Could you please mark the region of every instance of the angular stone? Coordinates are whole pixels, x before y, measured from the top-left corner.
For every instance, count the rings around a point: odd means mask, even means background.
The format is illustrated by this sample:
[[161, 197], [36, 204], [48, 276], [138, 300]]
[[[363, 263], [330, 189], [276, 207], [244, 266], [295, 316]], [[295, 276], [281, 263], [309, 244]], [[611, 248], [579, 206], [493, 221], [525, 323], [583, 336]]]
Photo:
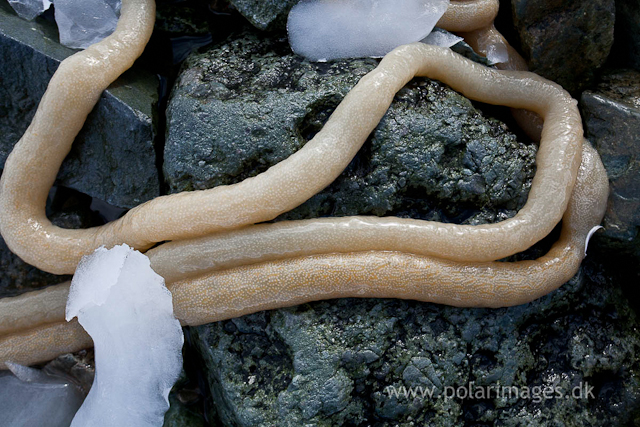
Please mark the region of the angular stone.
[[[396, 96], [396, 100], [366, 144], [342, 175], [326, 189], [296, 209], [283, 215], [280, 219], [299, 219], [313, 216], [376, 215], [395, 215], [471, 223], [495, 221], [511, 216], [524, 204], [534, 168], [535, 145], [521, 143], [499, 122], [482, 116], [467, 99], [441, 84], [425, 79], [417, 79]], [[285, 40], [246, 34], [230, 42], [188, 59], [173, 90], [167, 112], [167, 133], [164, 168], [166, 180], [173, 192], [205, 188], [234, 183], [264, 171], [270, 166], [290, 156], [317, 132], [343, 97], [363, 75], [375, 67], [376, 61], [370, 59], [324, 63], [310, 63], [290, 53]]]
[[239, 12], [257, 28], [261, 30], [284, 30], [286, 26], [287, 17], [290, 10], [300, 0], [228, 0]]
[[[640, 335], [633, 311], [615, 283], [601, 278], [604, 272], [599, 265], [589, 264], [585, 270], [558, 290], [529, 304], [503, 309], [465, 309], [396, 300], [332, 300], [255, 314], [235, 319], [192, 328], [194, 339], [206, 365], [208, 379], [222, 425], [240, 426], [271, 425], [293, 426], [308, 425], [352, 425], [443, 426], [462, 425], [466, 419], [483, 425], [546, 426], [551, 419], [570, 425], [617, 425], [630, 425], [640, 406], [640, 382], [635, 374], [640, 346]], [[501, 391], [501, 387], [516, 387], [518, 394]], [[474, 390], [472, 398], [462, 396], [470, 386]], [[545, 387], [554, 393], [550, 399], [543, 396]], [[417, 396], [404, 395], [411, 389]], [[595, 280], [583, 272], [590, 271]]]
[[532, 71], [560, 84], [569, 91], [574, 93], [580, 91], [594, 79], [596, 71], [603, 65], [607, 58], [613, 42], [615, 11], [614, 0], [511, 0], [514, 23], [519, 35], [522, 49]]
[[[155, 123], [154, 105], [157, 101], [157, 78], [147, 73], [136, 69], [122, 76], [102, 95], [98, 104], [90, 114], [58, 176], [57, 184], [70, 187], [119, 207], [130, 208], [159, 195], [160, 185], [156, 164], [156, 156], [154, 147]], [[26, 130], [50, 78], [62, 60], [75, 52], [56, 43], [57, 35], [53, 24], [40, 19], [30, 23], [18, 18], [3, 1], [0, 5], [0, 55], [3, 59], [0, 64], [0, 125], [3, 129], [0, 139], [0, 166], [4, 163], [13, 146]]]
[[638, 234], [640, 223], [640, 72], [629, 70], [619, 70], [606, 73], [596, 88], [583, 93], [580, 102], [580, 106], [585, 126], [585, 134], [596, 146], [608, 173], [611, 191], [608, 208], [604, 221], [605, 235], [627, 245], [634, 245], [636, 251], [640, 251], [640, 241]]

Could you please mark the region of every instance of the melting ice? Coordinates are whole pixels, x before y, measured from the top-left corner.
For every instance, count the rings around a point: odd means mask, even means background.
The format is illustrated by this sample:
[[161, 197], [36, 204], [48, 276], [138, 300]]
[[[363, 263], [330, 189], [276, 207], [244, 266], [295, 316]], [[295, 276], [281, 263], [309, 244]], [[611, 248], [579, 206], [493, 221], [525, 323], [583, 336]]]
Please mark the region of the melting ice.
[[287, 25], [290, 43], [293, 51], [313, 61], [319, 61], [343, 58], [368, 57], [381, 57], [400, 45], [419, 41], [427, 36], [447, 9], [450, 0], [303, 0], [290, 11]]
[[162, 426], [165, 411], [169, 408], [168, 395], [181, 370], [183, 337], [181, 326], [173, 315], [171, 294], [164, 285], [164, 280], [151, 269], [149, 258], [125, 245], [121, 245], [109, 250], [100, 247], [92, 255], [83, 257], [73, 278], [66, 310], [67, 321], [77, 316], [80, 323], [94, 340], [96, 370], [94, 383], [85, 401], [73, 420], [72, 426]]

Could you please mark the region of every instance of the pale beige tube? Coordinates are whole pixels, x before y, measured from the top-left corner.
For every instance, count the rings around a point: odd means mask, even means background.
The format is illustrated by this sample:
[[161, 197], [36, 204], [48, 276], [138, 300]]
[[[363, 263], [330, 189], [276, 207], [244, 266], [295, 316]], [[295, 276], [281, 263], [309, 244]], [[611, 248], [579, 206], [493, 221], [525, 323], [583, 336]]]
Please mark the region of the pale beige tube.
[[451, 32], [466, 32], [476, 30], [485, 26], [492, 24], [498, 12], [499, 6], [499, 0], [472, 0], [460, 1], [452, 0], [446, 12], [438, 22], [436, 26]]
[[[50, 138], [42, 136], [50, 129], [79, 128], [99, 92], [115, 75], [101, 82], [100, 88], [89, 89], [90, 82], [77, 83], [76, 75], [92, 75], [82, 69], [95, 64], [84, 57], [77, 59], [79, 70], [63, 63], [45, 96], [34, 121], [7, 161], [0, 185], [0, 230], [10, 249], [27, 262], [52, 273], [72, 273], [80, 257], [103, 245], [110, 247], [124, 242], [136, 248], [145, 249], [155, 242], [191, 238], [222, 230], [269, 220], [303, 202], [333, 181], [349, 163], [386, 111], [396, 93], [415, 75], [426, 76], [443, 81], [470, 98], [489, 103], [533, 110], [545, 118], [545, 128], [537, 158], [537, 170], [526, 206], [513, 218], [498, 224], [471, 226], [423, 222], [424, 234], [429, 236], [430, 254], [448, 259], [482, 261], [497, 259], [522, 251], [546, 235], [560, 219], [566, 207], [580, 159], [581, 124], [575, 101], [558, 86], [530, 73], [502, 72], [485, 68], [443, 48], [421, 44], [412, 44], [398, 48], [386, 56], [377, 68], [362, 79], [340, 104], [322, 130], [298, 152], [261, 174], [237, 184], [206, 190], [160, 197], [137, 207], [120, 219], [100, 227], [83, 230], [65, 230], [52, 225], [43, 212], [47, 192], [77, 130], [61, 132], [52, 139], [58, 144], [50, 144]], [[92, 93], [91, 102], [86, 102], [78, 122], [67, 125], [56, 124], [68, 103], [75, 103], [73, 85]], [[97, 44], [93, 51], [105, 51]]]
[[[530, 73], [508, 73], [487, 69], [444, 49], [421, 44], [414, 44], [399, 48], [387, 56], [376, 70], [365, 77], [372, 81], [353, 88], [359, 92], [373, 90], [395, 93], [396, 87], [382, 86], [388, 73], [403, 74], [399, 87], [415, 73], [424, 73], [441, 79], [466, 93], [490, 97], [479, 99], [493, 101], [498, 97], [506, 102], [525, 104], [531, 107], [548, 108], [547, 138], [542, 141], [538, 157], [538, 171], [526, 206], [512, 219], [496, 224], [477, 226], [464, 226], [407, 219], [358, 217], [303, 221], [259, 226], [193, 240], [171, 242], [149, 252], [153, 268], [169, 282], [193, 275], [201, 275], [206, 271], [246, 264], [321, 253], [378, 250], [395, 251], [449, 258], [460, 261], [486, 261], [493, 258], [500, 258], [525, 249], [550, 232], [558, 220], [544, 216], [554, 211], [556, 215], [561, 215], [565, 207], [554, 204], [554, 197], [567, 197], [562, 192], [566, 185], [572, 187], [573, 157], [580, 151], [571, 146], [583, 135], [579, 116], [575, 110], [575, 102], [556, 86]], [[42, 323], [38, 315], [25, 316], [8, 309], [0, 309], [0, 318], [7, 326], [31, 317], [33, 325]], [[499, 95], [501, 88], [509, 88], [517, 93]], [[474, 88], [482, 85], [490, 87], [484, 91]], [[524, 101], [512, 100], [519, 95], [525, 97]], [[420, 69], [420, 64], [426, 64], [426, 69]], [[446, 71], [438, 72], [438, 67], [443, 67]], [[534, 94], [537, 89], [545, 95]], [[62, 305], [56, 312], [63, 313]], [[542, 189], [539, 180], [544, 177]]]
[[70, 286], [69, 281], [57, 285], [51, 286], [44, 289], [30, 292], [14, 297], [8, 297], [0, 299], [0, 335], [14, 332], [19, 330], [28, 329], [44, 324], [61, 321], [65, 319], [65, 308]]
[[[26, 262], [46, 271], [59, 274], [74, 272], [78, 259], [69, 263], [69, 258], [95, 244], [106, 243], [97, 228], [85, 230], [68, 230], [53, 226], [46, 217], [44, 208], [49, 190], [53, 184], [61, 163], [70, 150], [73, 141], [103, 90], [121, 74], [130, 67], [143, 50], [151, 34], [155, 17], [155, 0], [123, 0], [121, 14], [115, 31], [112, 35], [63, 61], [52, 78], [30, 125], [7, 159], [0, 181], [0, 231], [10, 249]], [[115, 225], [110, 228], [118, 229], [122, 225]]]
[[[551, 227], [541, 225], [549, 220], [541, 211], [525, 216], [533, 198], [551, 196], [556, 190], [548, 186], [544, 196], [532, 190], [527, 203], [515, 218], [496, 224], [473, 226], [464, 226], [400, 218], [359, 217], [329, 218], [258, 225], [208, 236], [171, 242], [149, 251], [153, 268], [169, 282], [215, 270], [266, 261], [332, 252], [346, 253], [373, 250], [397, 251], [444, 258], [459, 261], [489, 261], [513, 254], [517, 240], [526, 241], [519, 249], [523, 250], [548, 233], [557, 222], [550, 222]], [[573, 170], [576, 152], [554, 144], [563, 142], [555, 137], [561, 134], [572, 139], [572, 144], [582, 139], [582, 129], [578, 113], [572, 110], [570, 114], [578, 115], [565, 123], [562, 116], [547, 115], [547, 132], [542, 141], [537, 160], [538, 168], [536, 180], [548, 172], [548, 183], [554, 185], [553, 173], [560, 170], [557, 164], [551, 167], [554, 172], [546, 170], [546, 150], [555, 147], [557, 159], [569, 162], [564, 166]], [[405, 50], [416, 49], [407, 55], [422, 55], [422, 60], [448, 70], [452, 64], [443, 64], [437, 56], [443, 54], [443, 49], [434, 54], [431, 47], [423, 45], [410, 45]], [[549, 103], [576, 103], [567, 100], [565, 92], [549, 90]], [[523, 87], [534, 87], [526, 78], [535, 76], [534, 81], [541, 79], [530, 72], [517, 75]], [[466, 85], [448, 78], [442, 78], [446, 83], [465, 94]], [[531, 228], [519, 221], [523, 217], [530, 222]], [[464, 68], [470, 68], [472, 62], [468, 61]], [[546, 231], [539, 235], [542, 226]], [[427, 72], [428, 77], [435, 77]]]
[[[458, 34], [477, 52], [486, 57], [490, 50], [500, 49], [506, 51], [508, 58], [507, 62], [495, 64], [496, 68], [502, 70], [528, 71], [528, 67], [526, 62], [522, 57], [507, 41], [496, 29], [492, 23], [484, 27], [468, 32], [462, 32]], [[512, 109], [512, 114], [514, 118], [523, 131], [534, 141], [540, 141], [543, 126], [543, 122], [541, 118], [533, 112], [523, 109]]]
[[[168, 284], [173, 296], [174, 312], [183, 324], [196, 325], [227, 319], [263, 310], [289, 306], [322, 299], [350, 297], [410, 299], [464, 307], [501, 307], [526, 303], [550, 292], [569, 280], [576, 272], [584, 256], [586, 238], [590, 230], [599, 224], [604, 214], [609, 190], [606, 172], [595, 150], [585, 141], [577, 182], [563, 221], [561, 237], [546, 255], [534, 261], [473, 263], [449, 261], [403, 253], [375, 251], [345, 254], [325, 254], [246, 266], [212, 273], [204, 276]], [[60, 353], [76, 351], [91, 345], [88, 335], [82, 333], [78, 325], [62, 321], [0, 337], [0, 370], [7, 361], [28, 365], [48, 360]]]

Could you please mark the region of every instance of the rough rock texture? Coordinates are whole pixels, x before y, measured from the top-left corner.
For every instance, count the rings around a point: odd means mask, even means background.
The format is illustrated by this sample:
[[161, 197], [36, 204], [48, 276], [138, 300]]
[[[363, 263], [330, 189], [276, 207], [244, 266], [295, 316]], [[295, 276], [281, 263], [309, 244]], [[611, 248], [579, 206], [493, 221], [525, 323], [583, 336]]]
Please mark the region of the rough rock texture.
[[640, 71], [640, 1], [636, 0], [616, 0], [615, 46], [612, 54], [619, 60], [624, 61], [626, 66], [630, 66]]
[[609, 243], [617, 243], [618, 249], [623, 248], [640, 253], [640, 240], [638, 233], [640, 226], [640, 72], [629, 70], [617, 70], [606, 73], [596, 88], [584, 92], [579, 103], [585, 125], [585, 134], [596, 146], [607, 170], [611, 185], [611, 192], [608, 209], [604, 221], [605, 230], [604, 235], [610, 238]]
[[[97, 106], [89, 116], [59, 174], [57, 183], [77, 190], [116, 206], [130, 208], [159, 195], [160, 187], [154, 147], [154, 104], [157, 100], [157, 78], [137, 70], [124, 75], [103, 94]], [[40, 20], [32, 23], [22, 20], [12, 13], [4, 2], [0, 2], [0, 116], [0, 125], [4, 131], [0, 135], [0, 166], [4, 163], [13, 146], [23, 134], [35, 113], [36, 108], [50, 78], [62, 60], [75, 52], [58, 44], [55, 29], [51, 24]]]
[[300, 0], [228, 0], [252, 25], [261, 30], [282, 30], [286, 28], [286, 24], [287, 16], [290, 10]]
[[[467, 423], [510, 425], [548, 425], [554, 420], [569, 425], [619, 425], [633, 419], [640, 405], [637, 373], [640, 340], [634, 315], [620, 291], [606, 278], [600, 266], [591, 264], [563, 288], [533, 303], [502, 310], [461, 309], [411, 302], [384, 300], [351, 300], [329, 301], [257, 314], [191, 329], [194, 342], [205, 363], [214, 406], [209, 416], [225, 425], [258, 426], [401, 425], [463, 425]], [[533, 168], [534, 147], [519, 142], [496, 121], [482, 116], [471, 103], [439, 83], [419, 79], [400, 92], [387, 115], [346, 171], [328, 188], [283, 218], [355, 214], [400, 215], [474, 223], [498, 220], [513, 213], [524, 202]], [[258, 173], [293, 152], [320, 129], [344, 92], [376, 63], [367, 59], [313, 65], [292, 56], [278, 41], [245, 34], [226, 44], [189, 59], [176, 85], [169, 106], [165, 170], [173, 191], [208, 187], [235, 182]], [[494, 387], [494, 395], [446, 399], [444, 393], [469, 384]], [[588, 399], [562, 398], [543, 400], [543, 387], [556, 386], [559, 393], [571, 393], [581, 382]], [[516, 386], [530, 397], [495, 397], [496, 386]], [[407, 389], [415, 393], [434, 391], [436, 398], [404, 396]]]
[[519, 35], [524, 55], [528, 60], [531, 70], [562, 85], [566, 89], [573, 93], [578, 92], [593, 80], [596, 72], [606, 61], [613, 42], [615, 11], [614, 0], [511, 0], [514, 23]]
[[[359, 214], [388, 215], [392, 214], [462, 222], [495, 221], [514, 214], [516, 209], [524, 203], [534, 167], [535, 146], [521, 143], [499, 122], [483, 117], [468, 100], [438, 83], [419, 78], [400, 92], [391, 108], [368, 142], [343, 174], [327, 189], [282, 218], [291, 219], [327, 215], [339, 216]], [[193, 190], [234, 183], [264, 171], [270, 166], [290, 156], [318, 131], [342, 98], [361, 77], [376, 66], [374, 59], [313, 64], [291, 54], [286, 43], [280, 40], [246, 34], [230, 42], [189, 58], [174, 88], [167, 112], [167, 138], [165, 148], [165, 177], [172, 191]], [[474, 206], [483, 206], [478, 210], [469, 210]]]
[[[589, 264], [586, 269], [559, 290], [530, 304], [506, 309], [463, 309], [395, 300], [334, 300], [267, 312], [194, 328], [200, 350], [208, 367], [209, 381], [222, 425], [253, 426], [301, 426], [359, 425], [404, 426], [500, 425], [507, 426], [589, 425], [593, 426], [626, 425], [637, 417], [640, 404], [640, 385], [637, 378], [640, 356], [640, 337], [634, 315], [617, 287], [601, 278], [602, 272], [597, 265]], [[496, 388], [516, 386], [522, 398]], [[473, 390], [471, 398], [460, 387]], [[493, 391], [479, 388], [493, 386]], [[564, 397], [572, 393], [578, 398]]]

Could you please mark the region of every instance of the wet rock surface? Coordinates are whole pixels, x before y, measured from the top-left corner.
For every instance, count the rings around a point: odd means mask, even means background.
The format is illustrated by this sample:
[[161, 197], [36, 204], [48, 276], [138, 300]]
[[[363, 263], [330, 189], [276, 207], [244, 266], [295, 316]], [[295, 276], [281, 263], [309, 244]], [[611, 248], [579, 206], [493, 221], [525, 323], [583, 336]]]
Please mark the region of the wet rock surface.
[[638, 231], [640, 227], [640, 72], [633, 70], [613, 70], [604, 74], [599, 84], [593, 89], [584, 92], [580, 100], [580, 106], [585, 126], [585, 135], [597, 147], [609, 176], [611, 192], [607, 212], [603, 224], [605, 228], [604, 235], [610, 238], [609, 242], [614, 248], [630, 250], [640, 254]]
[[606, 61], [613, 43], [615, 12], [614, 0], [591, 0], [587, 1], [575, 0], [511, 0], [513, 21], [519, 35], [521, 47], [532, 71], [558, 83], [570, 92], [575, 93], [584, 88], [595, 79], [597, 71]]
[[[466, 99], [442, 84], [425, 79], [416, 79], [397, 94], [395, 101], [374, 132], [344, 173], [326, 189], [293, 211], [282, 215], [280, 219], [298, 219], [315, 216], [374, 215], [395, 215], [471, 223], [497, 221], [511, 216], [524, 204], [534, 169], [535, 145], [519, 142], [502, 123], [484, 116]], [[264, 171], [295, 152], [320, 129], [338, 103], [362, 76], [374, 68], [377, 62], [372, 59], [313, 64], [291, 54], [285, 40], [246, 33], [240, 37], [188, 60], [174, 88], [168, 108], [164, 171], [172, 191], [194, 190], [235, 183]]]
[[[59, 173], [57, 183], [77, 190], [119, 207], [130, 208], [159, 195], [160, 189], [154, 144], [155, 123], [153, 107], [157, 99], [157, 78], [144, 72], [132, 70], [128, 72], [110, 86], [90, 115], [75, 142]], [[0, 139], [0, 165], [3, 165], [14, 144], [19, 140], [29, 124], [49, 80], [61, 61], [75, 52], [57, 43], [57, 34], [54, 25], [40, 18], [31, 24], [17, 17], [5, 2], [0, 2], [0, 55], [3, 59], [0, 63], [0, 124], [3, 129]]]
[[287, 15], [290, 10], [300, 0], [228, 0], [248, 21], [258, 29], [263, 30], [282, 30], [286, 28]]
[[191, 329], [204, 360], [218, 414], [223, 425], [274, 425], [291, 426], [349, 425], [440, 426], [463, 425], [468, 422], [510, 426], [524, 425], [545, 426], [553, 422], [569, 425], [625, 425], [637, 416], [640, 394], [637, 377], [640, 336], [634, 315], [617, 286], [603, 278], [601, 266], [588, 262], [581, 272], [559, 290], [532, 303], [505, 309], [463, 309], [395, 300], [334, 300], [260, 313]]
[[[202, 356], [215, 409], [209, 415], [224, 425], [459, 425], [467, 421], [506, 425], [546, 425], [553, 420], [603, 426], [602, 418], [619, 424], [632, 420], [640, 404], [635, 376], [640, 341], [635, 318], [618, 285], [614, 286], [600, 265], [588, 263], [575, 278], [558, 291], [530, 304], [501, 310], [461, 309], [411, 302], [384, 300], [335, 300], [261, 313], [191, 329], [195, 346]], [[518, 141], [502, 124], [481, 114], [474, 105], [439, 83], [417, 79], [399, 93], [389, 111], [346, 171], [328, 188], [282, 218], [293, 219], [331, 215], [396, 215], [472, 223], [488, 222], [511, 216], [525, 201], [536, 147]], [[193, 55], [184, 67], [169, 104], [165, 173], [174, 191], [233, 183], [266, 170], [271, 164], [291, 154], [319, 130], [351, 82], [374, 66], [369, 60], [310, 65], [279, 48], [279, 40], [245, 34], [203, 54]], [[472, 385], [474, 397], [445, 398], [445, 393], [458, 392]], [[495, 387], [516, 387], [521, 395], [496, 395]], [[564, 398], [582, 385], [585, 399]], [[543, 391], [562, 394], [562, 398], [544, 398]], [[434, 392], [433, 398], [402, 394]], [[182, 135], [179, 147], [171, 135]]]
[[[608, 77], [581, 98], [587, 133], [599, 148], [610, 175], [617, 205], [607, 213], [605, 237], [596, 234], [588, 257], [577, 276], [554, 293], [524, 306], [502, 309], [464, 309], [395, 300], [334, 300], [282, 309], [192, 328], [192, 344], [205, 368], [194, 374], [207, 403], [194, 405], [181, 382], [172, 391], [165, 425], [376, 425], [387, 426], [436, 425], [628, 425], [640, 423], [640, 385], [637, 381], [640, 340], [632, 293], [639, 277], [634, 263], [613, 266], [607, 263], [624, 249], [637, 248], [635, 127], [637, 77], [623, 73], [624, 77]], [[513, 215], [524, 203], [534, 170], [535, 146], [517, 139], [503, 124], [481, 112], [477, 106], [437, 82], [416, 80], [397, 95], [393, 107], [349, 167], [329, 188], [282, 218], [293, 219], [331, 215], [396, 215], [465, 223], [495, 222]], [[270, 36], [245, 34], [206, 53], [192, 54], [177, 83], [167, 115], [168, 127], [164, 171], [171, 193], [232, 183], [257, 174], [296, 151], [319, 130], [344, 94], [377, 63], [371, 59], [312, 65], [292, 55], [281, 32]], [[533, 55], [543, 73], [547, 63], [569, 87], [581, 88], [592, 79], [610, 44], [610, 2], [556, 2], [527, 5], [543, 10], [529, 28]], [[66, 279], [38, 272], [0, 250], [0, 296], [6, 296]], [[210, 22], [199, 15], [203, 5], [172, 15], [173, 2], [166, 2], [157, 28], [173, 36], [183, 34], [205, 35]], [[269, 6], [267, 18], [254, 18], [253, 25], [281, 31], [288, 2], [234, 1], [236, 8]], [[40, 76], [32, 85], [42, 92], [57, 62], [11, 48], [29, 71]], [[57, 223], [70, 228], [100, 223], [84, 204], [81, 210], [52, 208]], [[136, 204], [136, 197], [96, 182], [94, 169], [85, 172], [91, 179], [76, 178], [82, 191], [99, 190]], [[140, 182], [138, 170], [125, 163], [141, 154], [127, 150], [100, 179], [109, 182], [118, 170], [132, 174]], [[33, 104], [34, 89], [16, 99], [0, 93], [0, 113]], [[4, 3], [0, 0], [0, 50], [6, 21]], [[6, 126], [0, 115], [5, 130], [31, 117], [14, 115]], [[107, 122], [123, 111], [108, 110], [95, 120]], [[37, 26], [37, 33], [55, 40], [56, 36]], [[574, 42], [576, 29], [585, 29], [587, 35]], [[132, 92], [132, 104], [149, 97]], [[550, 387], [564, 397], [547, 398]], [[245, 9], [245, 16], [258, 15], [258, 10]], [[498, 396], [496, 387], [511, 387]], [[536, 50], [537, 42], [552, 52]], [[3, 73], [0, 92], [8, 81]], [[138, 123], [149, 123], [143, 114]], [[129, 90], [136, 82], [120, 87]]]

